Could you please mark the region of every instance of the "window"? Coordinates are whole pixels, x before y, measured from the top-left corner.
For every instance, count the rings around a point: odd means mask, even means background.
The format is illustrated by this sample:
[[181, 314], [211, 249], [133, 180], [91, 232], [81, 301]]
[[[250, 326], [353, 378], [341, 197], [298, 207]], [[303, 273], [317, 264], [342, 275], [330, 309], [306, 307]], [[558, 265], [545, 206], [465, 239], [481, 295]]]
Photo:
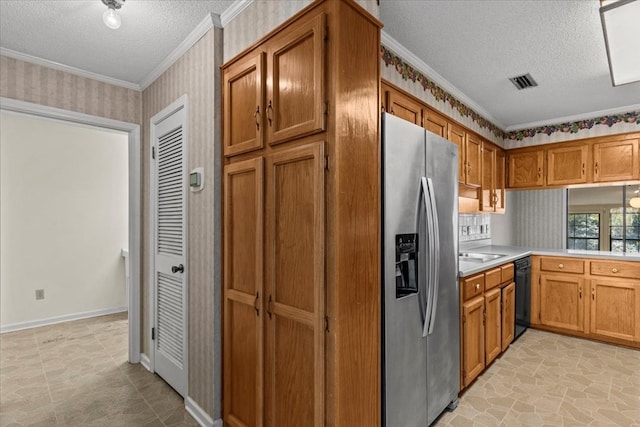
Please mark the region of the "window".
[[600, 250], [600, 213], [570, 213], [568, 216], [568, 249]]
[[640, 253], [640, 209], [627, 207], [625, 208], [615, 208], [610, 210], [610, 243], [611, 251], [616, 252], [621, 252]]

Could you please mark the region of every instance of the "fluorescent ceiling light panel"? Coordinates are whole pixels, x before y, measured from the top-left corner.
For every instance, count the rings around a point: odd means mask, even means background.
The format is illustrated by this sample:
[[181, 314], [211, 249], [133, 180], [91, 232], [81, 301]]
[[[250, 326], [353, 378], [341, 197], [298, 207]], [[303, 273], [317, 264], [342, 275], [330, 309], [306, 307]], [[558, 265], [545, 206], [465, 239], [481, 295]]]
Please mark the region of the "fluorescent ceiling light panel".
[[640, 81], [640, 0], [619, 0], [614, 2], [607, 2], [600, 8], [600, 12], [612, 81], [614, 86]]

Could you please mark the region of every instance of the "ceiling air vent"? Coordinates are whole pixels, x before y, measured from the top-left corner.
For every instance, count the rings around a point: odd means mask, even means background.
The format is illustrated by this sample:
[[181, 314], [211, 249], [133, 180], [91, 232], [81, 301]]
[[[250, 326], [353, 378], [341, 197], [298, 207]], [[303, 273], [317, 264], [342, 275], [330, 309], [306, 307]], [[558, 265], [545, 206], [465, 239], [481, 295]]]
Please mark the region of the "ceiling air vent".
[[515, 77], [509, 79], [517, 88], [519, 90], [537, 86], [539, 85], [536, 82], [528, 72], [527, 74]]

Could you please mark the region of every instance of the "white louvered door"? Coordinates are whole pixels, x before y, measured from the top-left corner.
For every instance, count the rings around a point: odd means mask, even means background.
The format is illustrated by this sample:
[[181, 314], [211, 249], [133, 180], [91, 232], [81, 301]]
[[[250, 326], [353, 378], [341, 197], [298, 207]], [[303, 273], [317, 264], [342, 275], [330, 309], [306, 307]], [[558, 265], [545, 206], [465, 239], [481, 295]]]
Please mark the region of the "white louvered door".
[[154, 170], [155, 212], [155, 282], [154, 309], [155, 313], [154, 368], [155, 372], [184, 397], [187, 391], [186, 350], [186, 315], [187, 283], [185, 247], [186, 231], [185, 212], [187, 185], [186, 177], [185, 136], [186, 115], [183, 107], [155, 125], [154, 134], [155, 166]]

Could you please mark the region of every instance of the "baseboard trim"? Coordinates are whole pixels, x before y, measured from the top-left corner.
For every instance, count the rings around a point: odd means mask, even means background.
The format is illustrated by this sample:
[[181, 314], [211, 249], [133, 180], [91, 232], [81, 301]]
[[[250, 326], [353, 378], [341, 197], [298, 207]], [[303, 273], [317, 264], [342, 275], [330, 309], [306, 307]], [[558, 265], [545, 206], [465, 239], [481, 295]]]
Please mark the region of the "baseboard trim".
[[56, 316], [48, 318], [31, 321], [23, 322], [0, 326], [0, 333], [6, 333], [43, 326], [60, 323], [67, 322], [101, 316], [119, 313], [128, 311], [126, 306], [117, 307], [97, 310], [66, 315]]
[[140, 356], [140, 364], [146, 369], [150, 372], [154, 372], [151, 368], [151, 363], [150, 359], [148, 355], [144, 353], [141, 353]]
[[187, 396], [185, 400], [185, 408], [188, 413], [203, 427], [222, 427], [222, 420], [218, 420], [214, 421], [191, 397]]

